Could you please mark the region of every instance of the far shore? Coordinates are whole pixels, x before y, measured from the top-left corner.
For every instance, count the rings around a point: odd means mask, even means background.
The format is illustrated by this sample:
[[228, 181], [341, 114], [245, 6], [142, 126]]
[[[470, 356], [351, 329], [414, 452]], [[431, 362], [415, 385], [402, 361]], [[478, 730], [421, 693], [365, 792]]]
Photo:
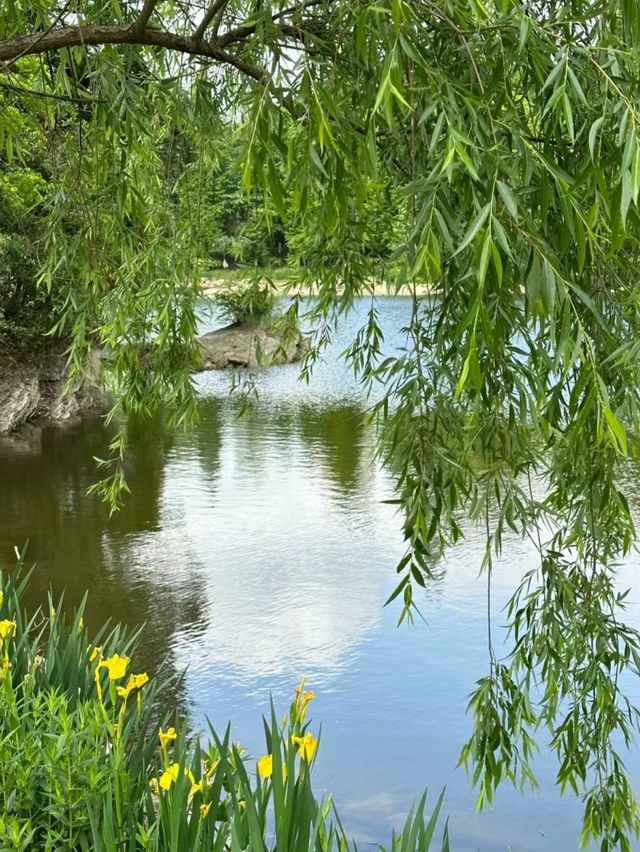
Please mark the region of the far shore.
[[[204, 298], [213, 298], [220, 293], [231, 288], [249, 286], [252, 280], [229, 274], [226, 270], [224, 276], [218, 277], [203, 277], [201, 283]], [[274, 279], [269, 278], [276, 293], [280, 295], [307, 297], [317, 295], [317, 288], [311, 287], [296, 287], [289, 279], [278, 277]], [[379, 282], [371, 282], [367, 289], [366, 294], [378, 297], [412, 296], [414, 292], [414, 286], [403, 286], [398, 288]], [[422, 297], [437, 294], [437, 290], [433, 286], [426, 284], [415, 284], [415, 294]], [[264, 278], [265, 284], [268, 278]], [[338, 294], [342, 293], [339, 288]]]

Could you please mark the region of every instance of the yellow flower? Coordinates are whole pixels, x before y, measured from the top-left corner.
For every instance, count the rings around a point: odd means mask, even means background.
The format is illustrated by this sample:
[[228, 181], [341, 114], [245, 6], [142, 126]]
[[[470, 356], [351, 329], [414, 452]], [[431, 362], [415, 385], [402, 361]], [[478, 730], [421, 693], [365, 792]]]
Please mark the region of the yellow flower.
[[177, 737], [176, 731], [174, 727], [169, 727], [165, 733], [160, 727], [159, 731], [159, 738], [161, 746], [164, 751], [170, 741], [174, 741]]
[[16, 627], [16, 622], [8, 620], [2, 620], [0, 623], [0, 639], [3, 640], [11, 637], [15, 631]]
[[207, 816], [211, 807], [211, 803], [206, 803], [208, 804], [201, 804], [200, 807], [200, 816], [203, 820]]
[[158, 795], [159, 791], [158, 779], [156, 778], [152, 778], [149, 783], [149, 785], [152, 791], [155, 795]]
[[312, 691], [304, 691], [305, 680], [303, 677], [295, 690], [294, 709], [294, 715], [298, 721], [303, 722], [306, 715], [308, 705], [315, 697], [315, 693]]
[[94, 647], [91, 652], [89, 659], [89, 663], [93, 663], [97, 657], [101, 657], [102, 655], [102, 647]]
[[128, 680], [126, 686], [122, 687], [122, 686], [117, 687], [117, 694], [121, 697], [126, 700], [131, 692], [136, 689], [139, 689], [147, 683], [149, 679], [147, 673], [143, 673], [135, 675], [130, 675]]
[[271, 755], [264, 755], [258, 760], [257, 764], [258, 772], [262, 778], [267, 778], [271, 777], [273, 770], [273, 759]]
[[[266, 779], [272, 776], [273, 772], [273, 760], [272, 755], [264, 755], [258, 760], [257, 765], [258, 771], [261, 777]], [[288, 772], [286, 763], [282, 762], [282, 776], [283, 780], [287, 780]]]
[[123, 678], [125, 676], [127, 667], [129, 663], [129, 657], [125, 656], [121, 656], [116, 654], [109, 658], [100, 662], [97, 669], [107, 668], [109, 679], [113, 681]]
[[311, 761], [315, 753], [317, 746], [317, 741], [311, 733], [306, 733], [303, 737], [293, 736], [291, 740], [299, 746], [299, 753], [304, 760]]
[[178, 763], [174, 763], [167, 769], [163, 772], [159, 779], [159, 786], [164, 790], [169, 791], [174, 782], [177, 780], [180, 769], [180, 765]]
[[197, 783], [192, 783], [192, 785], [189, 794], [189, 798], [193, 798], [197, 793], [203, 793], [203, 786], [202, 781]]
[[1, 590], [0, 593], [0, 605], [1, 607], [4, 601], [4, 594]]

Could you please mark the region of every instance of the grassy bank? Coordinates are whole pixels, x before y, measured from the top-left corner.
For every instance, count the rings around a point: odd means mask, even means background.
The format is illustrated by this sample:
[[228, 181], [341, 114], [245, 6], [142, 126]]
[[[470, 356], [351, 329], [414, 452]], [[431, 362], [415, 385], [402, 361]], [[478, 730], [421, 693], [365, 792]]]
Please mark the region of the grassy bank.
[[[66, 619], [61, 606], [50, 600], [48, 612], [25, 613], [21, 601], [30, 578], [20, 559], [13, 574], [0, 577], [0, 848], [7, 850], [96, 850], [100, 852], [147, 850], [182, 852], [187, 850], [309, 852], [341, 852], [355, 847], [348, 841], [330, 799], [317, 800], [312, 787], [312, 773], [320, 738], [309, 716], [313, 694], [300, 683], [283, 720], [273, 711], [264, 721], [265, 753], [252, 756], [230, 738], [230, 730], [219, 734], [211, 728], [207, 738], [191, 735], [187, 719], [172, 708], [166, 709], [168, 677], [161, 669], [156, 678], [136, 669], [136, 636], [118, 627], [105, 627], [90, 638], [84, 624], [82, 608]], [[434, 840], [442, 796], [427, 820], [424, 797], [411, 813], [401, 834], [393, 837], [388, 850], [403, 852], [449, 849], [445, 826], [442, 842]]]

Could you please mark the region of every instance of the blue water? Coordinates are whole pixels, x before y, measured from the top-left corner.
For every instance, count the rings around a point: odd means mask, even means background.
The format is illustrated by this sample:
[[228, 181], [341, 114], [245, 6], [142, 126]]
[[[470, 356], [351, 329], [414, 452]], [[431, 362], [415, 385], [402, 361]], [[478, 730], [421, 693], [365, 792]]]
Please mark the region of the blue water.
[[[169, 436], [158, 426], [134, 434], [130, 478], [133, 493], [121, 515], [113, 519], [84, 493], [94, 474], [91, 460], [104, 440], [99, 422], [88, 420], [66, 429], [51, 428], [0, 445], [0, 564], [9, 564], [12, 546], [31, 537], [31, 554], [40, 564], [35, 590], [67, 588], [70, 603], [88, 586], [91, 592], [88, 620], [99, 622], [107, 611], [129, 623], [147, 622], [141, 653], [150, 668], [166, 651], [177, 669], [188, 667], [183, 692], [196, 727], [204, 727], [207, 716], [222, 730], [231, 719], [233, 734], [256, 757], [263, 752], [261, 714], [268, 712], [271, 696], [280, 715], [285, 711], [301, 675], [318, 695], [312, 706], [313, 732], [323, 729], [315, 776], [318, 791], [331, 791], [346, 827], [364, 847], [385, 840], [426, 786], [433, 801], [445, 784], [452, 848], [458, 852], [545, 852], [576, 849], [581, 807], [573, 796], [560, 797], [554, 788], [555, 763], [543, 747], [537, 763], [540, 792], [523, 795], [507, 787], [499, 791], [493, 811], [475, 814], [475, 796], [463, 769], [456, 768], [459, 751], [471, 731], [465, 703], [476, 681], [487, 672], [486, 578], [477, 576], [484, 551], [483, 531], [468, 525], [465, 540], [442, 560], [438, 576], [418, 598], [425, 620], [397, 627], [399, 605], [382, 606], [396, 583], [395, 566], [403, 551], [400, 519], [391, 505], [392, 483], [373, 458], [374, 434], [362, 417], [369, 403], [339, 356], [365, 318], [367, 305], [363, 302], [338, 332], [308, 385], [299, 381], [296, 364], [256, 372], [259, 395], [253, 415], [238, 420], [228, 374], [211, 373], [200, 375], [201, 420], [189, 433]], [[534, 547], [514, 536], [505, 542], [504, 557], [495, 565], [492, 605], [495, 638], [500, 642], [501, 609], [524, 572], [537, 565]], [[381, 299], [377, 302], [389, 352], [400, 346], [411, 307], [407, 299]], [[621, 568], [621, 586], [634, 586], [637, 557]], [[640, 627], [640, 608], [634, 587], [627, 620]], [[213, 317], [203, 319], [203, 329], [217, 325]], [[640, 701], [637, 682], [628, 689]]]

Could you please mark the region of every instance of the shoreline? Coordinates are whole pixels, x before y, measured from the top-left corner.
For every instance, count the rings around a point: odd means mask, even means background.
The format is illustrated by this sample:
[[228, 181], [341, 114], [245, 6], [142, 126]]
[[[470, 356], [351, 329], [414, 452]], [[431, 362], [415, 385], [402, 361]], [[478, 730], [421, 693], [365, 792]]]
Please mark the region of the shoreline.
[[[245, 278], [234, 278], [230, 276], [224, 278], [206, 277], [201, 278], [202, 296], [208, 299], [215, 298], [218, 294], [235, 287], [247, 287], [253, 282]], [[317, 294], [317, 290], [311, 287], [294, 287], [290, 281], [286, 280], [272, 281], [274, 291], [278, 296], [305, 297], [311, 297]], [[411, 287], [405, 285], [396, 290], [384, 284], [376, 283], [362, 295], [371, 295], [375, 297], [408, 297], [413, 295]], [[427, 284], [418, 284], [416, 288], [416, 295], [421, 297], [439, 294], [438, 290]], [[338, 290], [337, 295], [341, 294], [342, 290]], [[266, 279], [261, 280], [266, 284]]]

